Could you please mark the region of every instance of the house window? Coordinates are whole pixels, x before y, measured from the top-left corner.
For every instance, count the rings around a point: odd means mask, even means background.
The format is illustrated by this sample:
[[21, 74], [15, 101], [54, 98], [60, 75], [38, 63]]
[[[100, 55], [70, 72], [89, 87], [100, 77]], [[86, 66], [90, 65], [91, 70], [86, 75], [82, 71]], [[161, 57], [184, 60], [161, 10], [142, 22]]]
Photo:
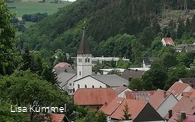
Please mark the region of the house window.
[[78, 88], [79, 90], [80, 86], [78, 83]]
[[79, 75], [81, 75], [81, 71], [79, 71]]
[[82, 62], [82, 59], [80, 58], [79, 57], [78, 62]]
[[92, 85], [92, 88], [94, 88], [94, 85]]
[[85, 85], [85, 88], [87, 88], [87, 85]]
[[70, 83], [69, 85], [71, 86], [73, 84]]

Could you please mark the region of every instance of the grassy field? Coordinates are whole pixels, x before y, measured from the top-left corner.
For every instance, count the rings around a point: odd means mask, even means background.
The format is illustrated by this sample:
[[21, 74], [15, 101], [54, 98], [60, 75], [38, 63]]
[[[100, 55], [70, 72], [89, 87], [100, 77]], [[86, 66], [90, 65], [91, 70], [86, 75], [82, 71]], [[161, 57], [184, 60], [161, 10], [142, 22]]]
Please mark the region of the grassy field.
[[50, 14], [54, 13], [58, 11], [58, 8], [61, 8], [67, 5], [71, 4], [71, 2], [66, 2], [57, 4], [53, 3], [46, 2], [46, 3], [30, 2], [15, 2], [13, 3], [8, 3], [8, 7], [16, 7], [15, 9], [13, 8], [9, 10], [17, 15], [15, 16], [17, 17], [21, 17], [25, 14], [30, 14], [41, 13], [45, 13], [45, 12], [49, 14]]

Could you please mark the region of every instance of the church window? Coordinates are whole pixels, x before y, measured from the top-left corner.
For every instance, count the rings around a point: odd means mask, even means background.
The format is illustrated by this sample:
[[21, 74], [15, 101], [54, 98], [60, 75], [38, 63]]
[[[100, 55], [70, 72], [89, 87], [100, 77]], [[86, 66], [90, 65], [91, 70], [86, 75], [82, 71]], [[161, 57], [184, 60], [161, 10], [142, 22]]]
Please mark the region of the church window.
[[85, 85], [85, 88], [87, 88], [87, 85]]
[[88, 62], [90, 62], [90, 59], [88, 57]]
[[79, 75], [81, 75], [81, 71], [79, 71]]
[[88, 59], [86, 57], [85, 59], [85, 63], [86, 63]]
[[92, 85], [92, 88], [94, 88], [94, 85]]
[[99, 87], [102, 88], [102, 86]]
[[69, 85], [72, 86], [71, 82]]
[[78, 88], [79, 90], [80, 86], [78, 83]]

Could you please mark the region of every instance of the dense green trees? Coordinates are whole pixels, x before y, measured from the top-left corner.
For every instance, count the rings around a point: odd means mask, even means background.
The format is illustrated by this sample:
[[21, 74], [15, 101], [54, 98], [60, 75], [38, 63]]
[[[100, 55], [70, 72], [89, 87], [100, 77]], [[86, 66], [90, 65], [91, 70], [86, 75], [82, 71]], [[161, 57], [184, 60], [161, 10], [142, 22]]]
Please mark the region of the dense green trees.
[[20, 57], [17, 57], [17, 54], [15, 46], [16, 39], [15, 38], [15, 30], [11, 24], [10, 21], [11, 21], [13, 17], [11, 13], [8, 11], [7, 6], [4, 2], [3, 0], [0, 0], [0, 34], [0, 68], [0, 75], [11, 74], [13, 71], [17, 66], [20, 61]]

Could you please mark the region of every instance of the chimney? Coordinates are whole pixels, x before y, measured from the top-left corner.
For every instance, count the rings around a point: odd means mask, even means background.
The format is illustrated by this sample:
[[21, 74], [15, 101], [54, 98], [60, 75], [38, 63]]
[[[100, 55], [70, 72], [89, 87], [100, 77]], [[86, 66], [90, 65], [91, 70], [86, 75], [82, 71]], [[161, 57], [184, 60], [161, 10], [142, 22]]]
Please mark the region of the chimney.
[[105, 102], [105, 106], [109, 105], [107, 104], [109, 103]]
[[190, 102], [190, 110], [192, 110], [194, 106], [193, 103], [193, 98]]
[[186, 113], [185, 112], [181, 112], [181, 119], [182, 121], [186, 119]]
[[172, 117], [172, 110], [170, 110], [168, 111], [169, 119]]

